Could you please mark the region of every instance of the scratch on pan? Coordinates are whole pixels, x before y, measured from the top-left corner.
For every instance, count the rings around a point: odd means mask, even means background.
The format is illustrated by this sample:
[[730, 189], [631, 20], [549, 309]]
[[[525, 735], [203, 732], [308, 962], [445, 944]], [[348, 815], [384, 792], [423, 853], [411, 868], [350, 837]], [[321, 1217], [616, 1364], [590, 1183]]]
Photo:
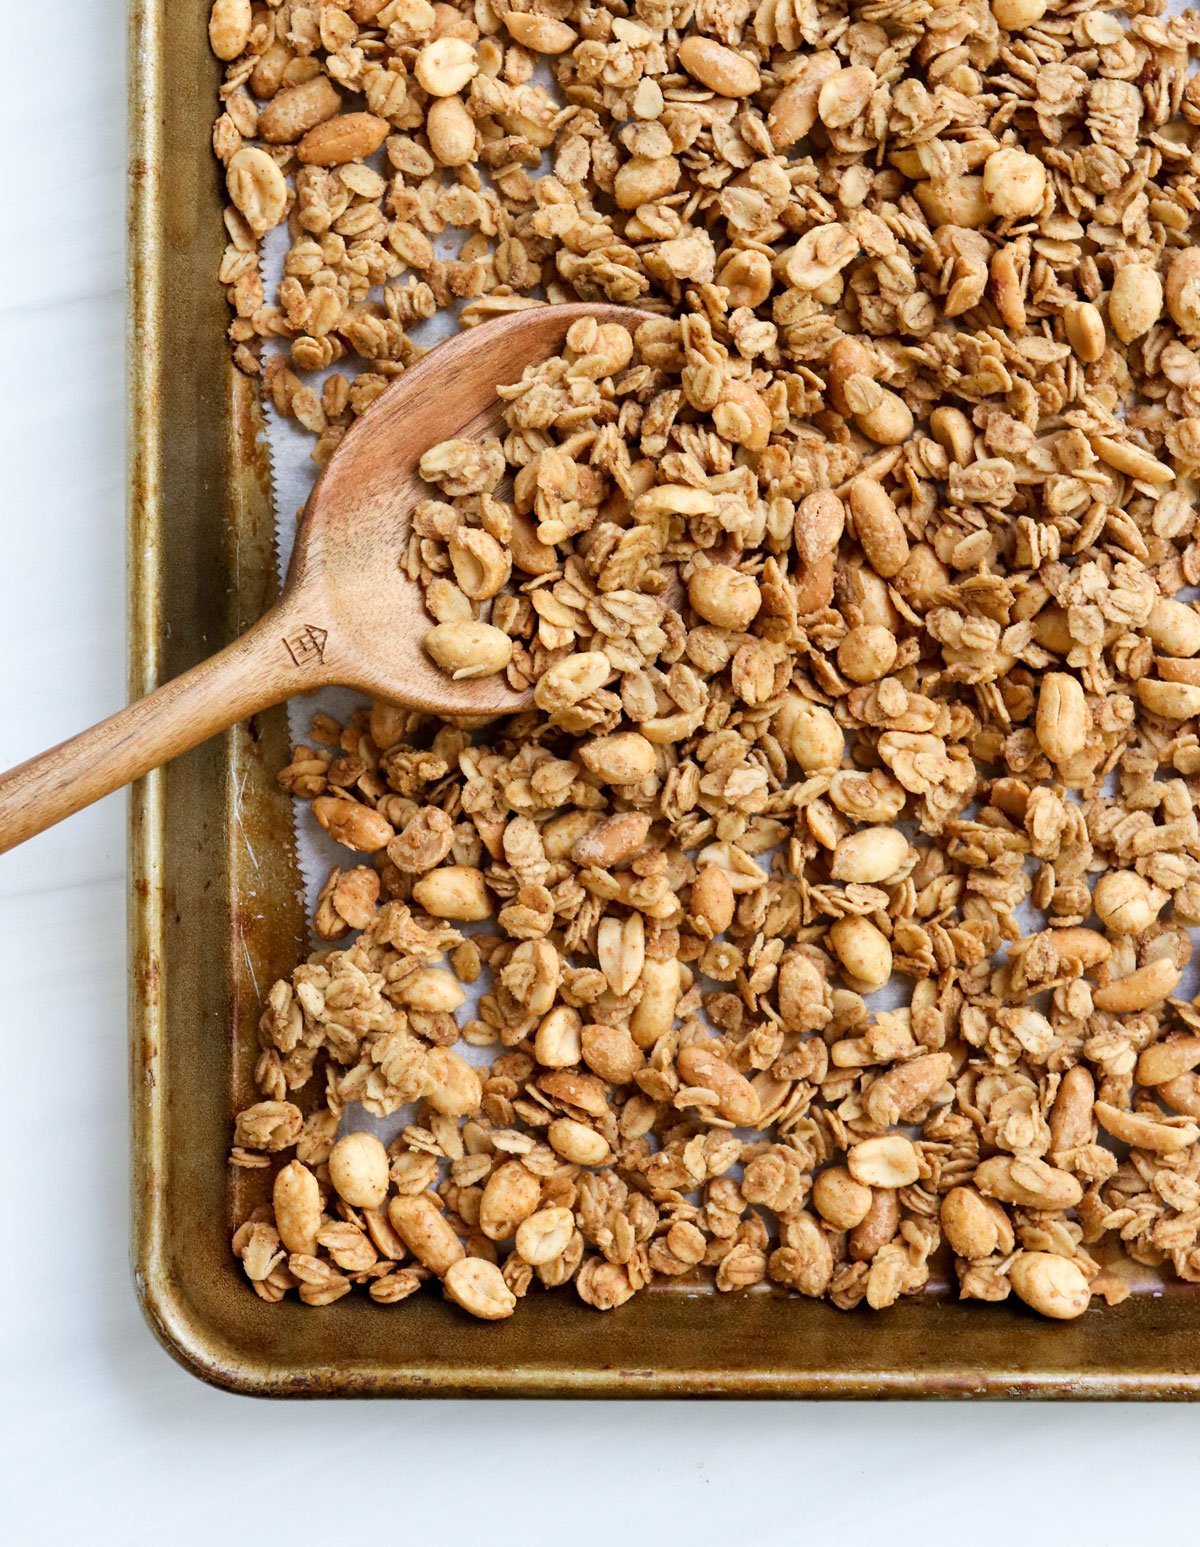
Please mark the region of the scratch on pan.
[[235, 786], [234, 795], [234, 816], [248, 854], [257, 876], [261, 879], [261, 870], [253, 844], [244, 822], [242, 812], [245, 783], [249, 773], [247, 768]]

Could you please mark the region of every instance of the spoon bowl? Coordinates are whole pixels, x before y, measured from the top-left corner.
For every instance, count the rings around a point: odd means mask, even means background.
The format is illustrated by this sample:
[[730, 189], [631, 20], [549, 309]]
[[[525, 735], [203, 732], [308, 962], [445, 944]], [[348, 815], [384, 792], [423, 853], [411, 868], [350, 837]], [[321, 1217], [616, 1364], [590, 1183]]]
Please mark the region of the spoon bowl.
[[444, 716], [494, 716], [519, 712], [532, 703], [532, 693], [513, 691], [502, 676], [455, 680], [434, 666], [422, 647], [431, 626], [419, 584], [400, 568], [410, 537], [412, 510], [432, 492], [418, 473], [422, 455], [442, 440], [504, 434], [504, 405], [495, 388], [519, 380], [525, 369], [558, 353], [572, 324], [584, 318], [636, 327], [651, 315], [615, 305], [583, 303], [519, 310], [465, 331], [437, 347], [397, 378], [349, 430], [315, 484], [299, 526], [283, 593], [264, 617], [230, 646], [125, 710], [0, 776], [0, 853], [247, 717], [295, 695], [336, 683], [413, 709]]

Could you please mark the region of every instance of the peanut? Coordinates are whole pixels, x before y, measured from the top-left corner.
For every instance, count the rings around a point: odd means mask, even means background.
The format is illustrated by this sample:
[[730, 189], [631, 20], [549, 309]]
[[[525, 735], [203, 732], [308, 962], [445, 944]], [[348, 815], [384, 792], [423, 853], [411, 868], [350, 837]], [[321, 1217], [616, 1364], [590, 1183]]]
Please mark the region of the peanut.
[[873, 71], [865, 66], [857, 65], [841, 69], [823, 82], [819, 90], [817, 106], [819, 118], [826, 127], [835, 129], [849, 126], [864, 113], [877, 86], [877, 79]]
[[681, 1079], [686, 1085], [711, 1090], [717, 1098], [717, 1110], [721, 1116], [739, 1126], [753, 1126], [759, 1115], [759, 1098], [752, 1085], [724, 1059], [700, 1043], [692, 1042], [680, 1049], [677, 1061]]
[[642, 993], [630, 1019], [630, 1031], [638, 1047], [644, 1049], [652, 1047], [658, 1039], [674, 1025], [676, 1007], [682, 990], [680, 963], [673, 958], [665, 961], [646, 960], [641, 977]]
[[1147, 333], [1161, 315], [1163, 306], [1163, 285], [1156, 270], [1146, 264], [1130, 263], [1120, 268], [1114, 276], [1109, 302], [1109, 321], [1121, 343], [1129, 343]]
[[844, 734], [831, 713], [821, 706], [798, 699], [791, 716], [791, 733], [788, 739], [788, 748], [795, 762], [807, 773], [835, 769], [840, 766], [845, 750]]
[[269, 143], [292, 144], [299, 140], [311, 129], [335, 116], [339, 111], [342, 99], [326, 75], [320, 74], [306, 82], [281, 90], [261, 109], [258, 126], [261, 137]]
[[515, 1244], [518, 1255], [532, 1266], [541, 1266], [560, 1257], [566, 1249], [574, 1232], [574, 1218], [570, 1209], [563, 1207], [548, 1207], [526, 1217], [517, 1228]]
[[239, 149], [229, 161], [226, 171], [227, 188], [231, 202], [244, 217], [255, 236], [262, 237], [282, 220], [286, 210], [288, 195], [287, 183], [277, 163], [262, 149], [247, 146]]
[[992, 1199], [986, 1198], [972, 1186], [959, 1186], [952, 1189], [941, 1202], [940, 1217], [942, 1230], [955, 1253], [969, 1261], [979, 1261], [998, 1253], [1005, 1254], [1012, 1249], [1014, 1242], [1013, 1229], [1003, 1209]]
[[1055, 1253], [1036, 1251], [1023, 1251], [1010, 1268], [1010, 1280], [1017, 1295], [1034, 1310], [1047, 1317], [1063, 1320], [1079, 1317], [1087, 1310], [1090, 1299], [1090, 1291], [1087, 1278], [1076, 1263]]
[[905, 835], [897, 829], [888, 827], [869, 827], [850, 834], [838, 842], [831, 861], [831, 874], [834, 880], [860, 884], [877, 884], [895, 875], [908, 859], [909, 846]]
[[712, 39], [693, 33], [684, 38], [678, 49], [678, 60], [683, 69], [703, 85], [725, 97], [736, 98], [749, 96], [758, 90], [761, 82], [759, 68], [750, 60]]
[[849, 1238], [850, 1258], [857, 1262], [872, 1260], [882, 1247], [892, 1241], [898, 1231], [900, 1222], [900, 1204], [898, 1191], [888, 1188], [873, 1188], [871, 1206], [862, 1221], [851, 1230]]
[[428, 1049], [425, 1056], [425, 1073], [422, 1091], [423, 1099], [434, 1111], [453, 1117], [470, 1116], [479, 1110], [482, 1100], [482, 1081], [478, 1070], [451, 1049], [435, 1046]]
[[1043, 1210], [1061, 1210], [1075, 1207], [1083, 1196], [1083, 1189], [1076, 1177], [1037, 1158], [1022, 1159], [1002, 1154], [982, 1162], [977, 1166], [973, 1180], [979, 1191], [1002, 1202]]
[[847, 1158], [847, 1166], [851, 1176], [857, 1181], [873, 1188], [897, 1188], [907, 1186], [918, 1180], [921, 1170], [919, 1155], [913, 1142], [902, 1134], [889, 1134], [861, 1141], [850, 1148]]
[[434, 917], [460, 921], [481, 921], [493, 916], [493, 903], [482, 872], [473, 866], [450, 865], [434, 869], [419, 877], [413, 884], [413, 897], [420, 907]]
[[1169, 721], [1179, 722], [1200, 714], [1200, 685], [1195, 685], [1145, 678], [1137, 682], [1135, 690], [1139, 701], [1148, 712]]
[[389, 1164], [387, 1152], [378, 1138], [368, 1132], [355, 1132], [342, 1138], [334, 1145], [329, 1158], [330, 1178], [340, 1197], [353, 1207], [377, 1210], [383, 1207], [388, 1192]]
[[599, 1024], [583, 1025], [581, 1033], [581, 1057], [586, 1066], [602, 1079], [618, 1085], [630, 1082], [645, 1066], [645, 1057], [630, 1031], [623, 1027]]
[[496, 1265], [484, 1259], [465, 1256], [450, 1265], [443, 1280], [446, 1296], [471, 1315], [483, 1320], [498, 1320], [511, 1316], [518, 1301]]
[[320, 796], [312, 802], [312, 811], [318, 822], [336, 842], [361, 852], [374, 853], [384, 848], [395, 836], [395, 831], [391, 824], [376, 811], [355, 801], [337, 796]]
[[985, 163], [982, 178], [983, 196], [990, 210], [1003, 219], [1023, 219], [1037, 213], [1044, 198], [1047, 180], [1045, 167], [1038, 158], [1015, 147], [1005, 146], [992, 153]]
[[1106, 332], [1103, 318], [1099, 310], [1089, 302], [1072, 302], [1063, 310], [1064, 326], [1068, 341], [1077, 356], [1086, 363], [1095, 363], [1103, 356], [1106, 345]]
[[336, 166], [361, 160], [371, 155], [381, 147], [389, 131], [387, 119], [365, 112], [356, 112], [328, 118], [307, 131], [297, 146], [296, 155], [302, 163], [323, 166]]
[[1175, 252], [1168, 269], [1165, 285], [1165, 300], [1169, 314], [1180, 330], [1189, 337], [1200, 335], [1200, 251], [1192, 245]]
[[479, 1226], [485, 1236], [492, 1241], [506, 1240], [515, 1235], [519, 1225], [537, 1209], [541, 1193], [540, 1183], [519, 1160], [511, 1160], [499, 1166], [488, 1179], [480, 1201]]
[[249, 41], [252, 25], [252, 11], [251, 0], [214, 0], [211, 11], [208, 30], [210, 45], [217, 58], [223, 61], [233, 61], [243, 52]]
[[1033, 25], [1045, 15], [1048, 5], [1048, 0], [991, 0], [991, 10], [998, 25], [1009, 31], [1018, 31]]
[[817, 122], [819, 93], [824, 82], [840, 68], [836, 54], [826, 50], [799, 59], [799, 71], [779, 92], [769, 111], [767, 119], [768, 133], [775, 150], [786, 150], [809, 134]]
[[475, 48], [461, 37], [443, 36], [423, 45], [418, 54], [414, 66], [414, 73], [419, 85], [433, 97], [448, 97], [457, 95], [479, 72], [479, 58]]
[[836, 553], [845, 525], [845, 509], [840, 499], [829, 490], [819, 490], [805, 497], [797, 508], [793, 531], [794, 544], [798, 555], [805, 564], [815, 564], [830, 554]]
[[466, 680], [494, 674], [504, 670], [512, 659], [513, 641], [498, 628], [474, 620], [435, 625], [424, 637], [424, 648], [439, 668], [457, 680]]
[[1140, 935], [1152, 924], [1166, 899], [1166, 893], [1160, 897], [1141, 876], [1132, 871], [1110, 871], [1099, 879], [1093, 893], [1093, 905], [1096, 913], [1111, 934]]
[[1161, 957], [1093, 991], [1093, 1002], [1096, 1009], [1119, 1014], [1127, 1014], [1149, 1009], [1157, 1005], [1178, 986], [1182, 972], [1169, 957]]
[[570, 1163], [586, 1167], [594, 1167], [606, 1164], [611, 1156], [610, 1147], [602, 1135], [586, 1124], [571, 1118], [558, 1118], [551, 1122], [547, 1131], [547, 1138], [554, 1151]]
[[1200, 614], [1192, 606], [1167, 598], [1161, 598], [1155, 604], [1146, 625], [1146, 631], [1158, 650], [1169, 656], [1190, 657], [1200, 654]]
[[396, 986], [398, 1000], [407, 1007], [425, 1013], [447, 1013], [459, 1009], [465, 1000], [465, 992], [450, 972], [437, 968], [417, 968]]
[[690, 916], [699, 932], [711, 939], [728, 929], [734, 917], [735, 898], [727, 873], [715, 864], [701, 867], [692, 888], [689, 910]]
[[902, 398], [866, 376], [853, 376], [845, 384], [845, 398], [857, 426], [869, 438], [882, 445], [898, 445], [907, 440], [913, 431], [913, 414]]
[[1141, 1085], [1153, 1087], [1163, 1085], [1200, 1066], [1200, 1036], [1193, 1035], [1179, 1037], [1150, 1045], [1140, 1053], [1136, 1068], [1136, 1078]]
[[688, 598], [693, 608], [705, 621], [733, 631], [742, 631], [748, 627], [760, 610], [762, 597], [758, 583], [753, 577], [724, 565], [711, 565], [694, 572], [687, 583]]
[[1093, 1110], [1095, 1095], [1095, 1082], [1089, 1070], [1083, 1065], [1077, 1065], [1063, 1075], [1049, 1118], [1051, 1138], [1051, 1153], [1056, 1155], [1074, 1149], [1091, 1142], [1093, 1134]]
[[850, 681], [861, 684], [873, 682], [888, 674], [895, 663], [898, 648], [893, 632], [880, 625], [866, 624], [850, 630], [838, 646], [837, 657], [839, 669]]
[[540, 1023], [535, 1038], [535, 1055], [542, 1066], [549, 1068], [568, 1068], [578, 1063], [582, 1055], [582, 1043], [581, 1039], [582, 1021], [578, 1011], [567, 1005], [557, 1005]]
[[813, 1182], [812, 1205], [820, 1216], [838, 1230], [849, 1230], [862, 1223], [870, 1210], [874, 1196], [870, 1187], [856, 1180], [845, 1167], [831, 1167], [817, 1174]]
[[320, 1188], [314, 1175], [302, 1162], [293, 1160], [279, 1171], [273, 1185], [273, 1203], [276, 1226], [281, 1240], [289, 1252], [315, 1256], [317, 1249], [317, 1233], [321, 1225], [322, 1211]]
[[892, 949], [887, 937], [869, 920], [861, 916], [851, 915], [836, 921], [829, 931], [829, 941], [845, 972], [867, 993], [876, 991], [889, 981], [892, 970]]
[[850, 484], [849, 499], [855, 535], [873, 569], [884, 579], [890, 579], [900, 573], [908, 559], [910, 550], [907, 537], [892, 500], [882, 485], [865, 476], [859, 476]]
[[458, 94], [434, 98], [430, 104], [426, 121], [426, 130], [433, 153], [441, 165], [448, 167], [464, 166], [473, 160], [476, 150], [477, 136], [475, 123]]
[[621, 732], [583, 744], [579, 749], [579, 756], [585, 768], [604, 783], [620, 786], [638, 784], [652, 773], [656, 765], [656, 758], [652, 744], [636, 732]]
[[466, 1254], [464, 1246], [427, 1192], [412, 1196], [398, 1195], [389, 1200], [387, 1211], [388, 1221], [410, 1252], [421, 1264], [440, 1277], [445, 1275], [453, 1264], [464, 1259]]
[[1183, 1122], [1179, 1119], [1156, 1119], [1146, 1113], [1119, 1109], [1108, 1102], [1098, 1101], [1095, 1105], [1095, 1114], [1101, 1126], [1115, 1138], [1137, 1149], [1163, 1154], [1173, 1154], [1190, 1148], [1200, 1137], [1200, 1128], [1194, 1122]]
[[627, 863], [644, 848], [651, 825], [650, 815], [642, 812], [617, 813], [603, 820], [576, 841], [570, 851], [572, 860], [582, 867], [614, 868]]
[[565, 23], [548, 16], [509, 11], [503, 14], [504, 23], [514, 40], [532, 52], [544, 55], [559, 55], [571, 49], [577, 41], [577, 32]]
[[886, 1071], [873, 1081], [864, 1097], [864, 1109], [872, 1122], [882, 1127], [891, 1126], [912, 1117], [931, 1102], [945, 1084], [951, 1072], [952, 1060], [948, 1053], [941, 1052], [917, 1056]]
[[1036, 735], [1043, 752], [1056, 764], [1066, 763], [1084, 749], [1091, 723], [1082, 686], [1076, 678], [1064, 673], [1052, 672], [1046, 674], [1039, 689], [1036, 717]]

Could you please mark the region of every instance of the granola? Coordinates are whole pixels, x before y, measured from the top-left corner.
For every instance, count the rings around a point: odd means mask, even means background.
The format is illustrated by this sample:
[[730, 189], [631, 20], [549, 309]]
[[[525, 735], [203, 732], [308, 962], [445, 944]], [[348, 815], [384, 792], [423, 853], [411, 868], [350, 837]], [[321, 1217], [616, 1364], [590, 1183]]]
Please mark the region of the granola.
[[[1196, 254], [1199, 17], [1150, 0], [829, 5], [796, 0], [600, 8], [577, 0], [523, 0], [511, 11], [404, 0], [216, 0], [210, 38], [227, 71], [214, 141], [230, 189], [225, 260], [235, 360], [314, 435], [317, 463], [420, 350], [421, 322], [454, 307], [465, 326], [509, 310], [578, 298], [632, 303], [657, 315], [634, 330], [577, 323], [562, 354], [505, 386], [506, 436], [432, 448], [403, 566], [425, 589], [434, 662], [456, 676], [503, 672], [535, 707], [481, 730], [375, 704], [297, 747], [281, 781], [352, 854], [321, 889], [314, 926], [328, 944], [271, 989], [261, 1024], [260, 1101], [237, 1116], [233, 1162], [274, 1169], [272, 1200], [238, 1228], [233, 1247], [258, 1295], [327, 1305], [357, 1286], [392, 1305], [433, 1279], [470, 1315], [504, 1318], [536, 1282], [610, 1311], [653, 1282], [711, 1277], [722, 1293], [764, 1285], [878, 1310], [952, 1272], [961, 1295], [1069, 1318], [1128, 1294], [1134, 1265], [1200, 1282], [1200, 1015], [1184, 984], [1200, 914], [1200, 542], [1200, 258]], [[263, 293], [258, 244], [286, 221], [290, 246], [277, 296]], [[354, 1104], [406, 1123], [391, 1143], [341, 1129]]]

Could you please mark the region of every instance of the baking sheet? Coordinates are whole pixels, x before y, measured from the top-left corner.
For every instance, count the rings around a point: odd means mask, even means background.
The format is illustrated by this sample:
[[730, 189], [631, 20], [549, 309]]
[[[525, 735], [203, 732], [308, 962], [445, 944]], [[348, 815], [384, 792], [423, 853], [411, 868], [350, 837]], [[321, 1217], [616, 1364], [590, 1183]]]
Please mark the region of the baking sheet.
[[[269, 1196], [269, 1172], [231, 1174], [226, 1163], [231, 1114], [253, 1100], [261, 989], [294, 965], [306, 937], [292, 842], [292, 807], [274, 778], [287, 756], [287, 714], [272, 709], [139, 782], [131, 792], [129, 917], [130, 955], [131, 1258], [134, 1284], [148, 1323], [170, 1353], [195, 1375], [232, 1391], [268, 1396], [1143, 1398], [1200, 1397], [1200, 1296], [1175, 1290], [1062, 1324], [1043, 1321], [1016, 1304], [964, 1305], [951, 1299], [903, 1301], [880, 1315], [847, 1315], [803, 1297], [647, 1293], [601, 1317], [570, 1295], [532, 1294], [507, 1322], [465, 1328], [460, 1312], [431, 1293], [387, 1309], [358, 1294], [316, 1311], [291, 1298], [269, 1307], [248, 1291], [228, 1248], [232, 1225]], [[275, 597], [274, 521], [256, 385], [229, 364], [225, 296], [214, 280], [223, 253], [223, 179], [210, 151], [211, 114], [222, 72], [207, 47], [208, 6], [130, 0], [129, 503], [130, 686], [135, 697], [204, 658], [254, 622]]]

